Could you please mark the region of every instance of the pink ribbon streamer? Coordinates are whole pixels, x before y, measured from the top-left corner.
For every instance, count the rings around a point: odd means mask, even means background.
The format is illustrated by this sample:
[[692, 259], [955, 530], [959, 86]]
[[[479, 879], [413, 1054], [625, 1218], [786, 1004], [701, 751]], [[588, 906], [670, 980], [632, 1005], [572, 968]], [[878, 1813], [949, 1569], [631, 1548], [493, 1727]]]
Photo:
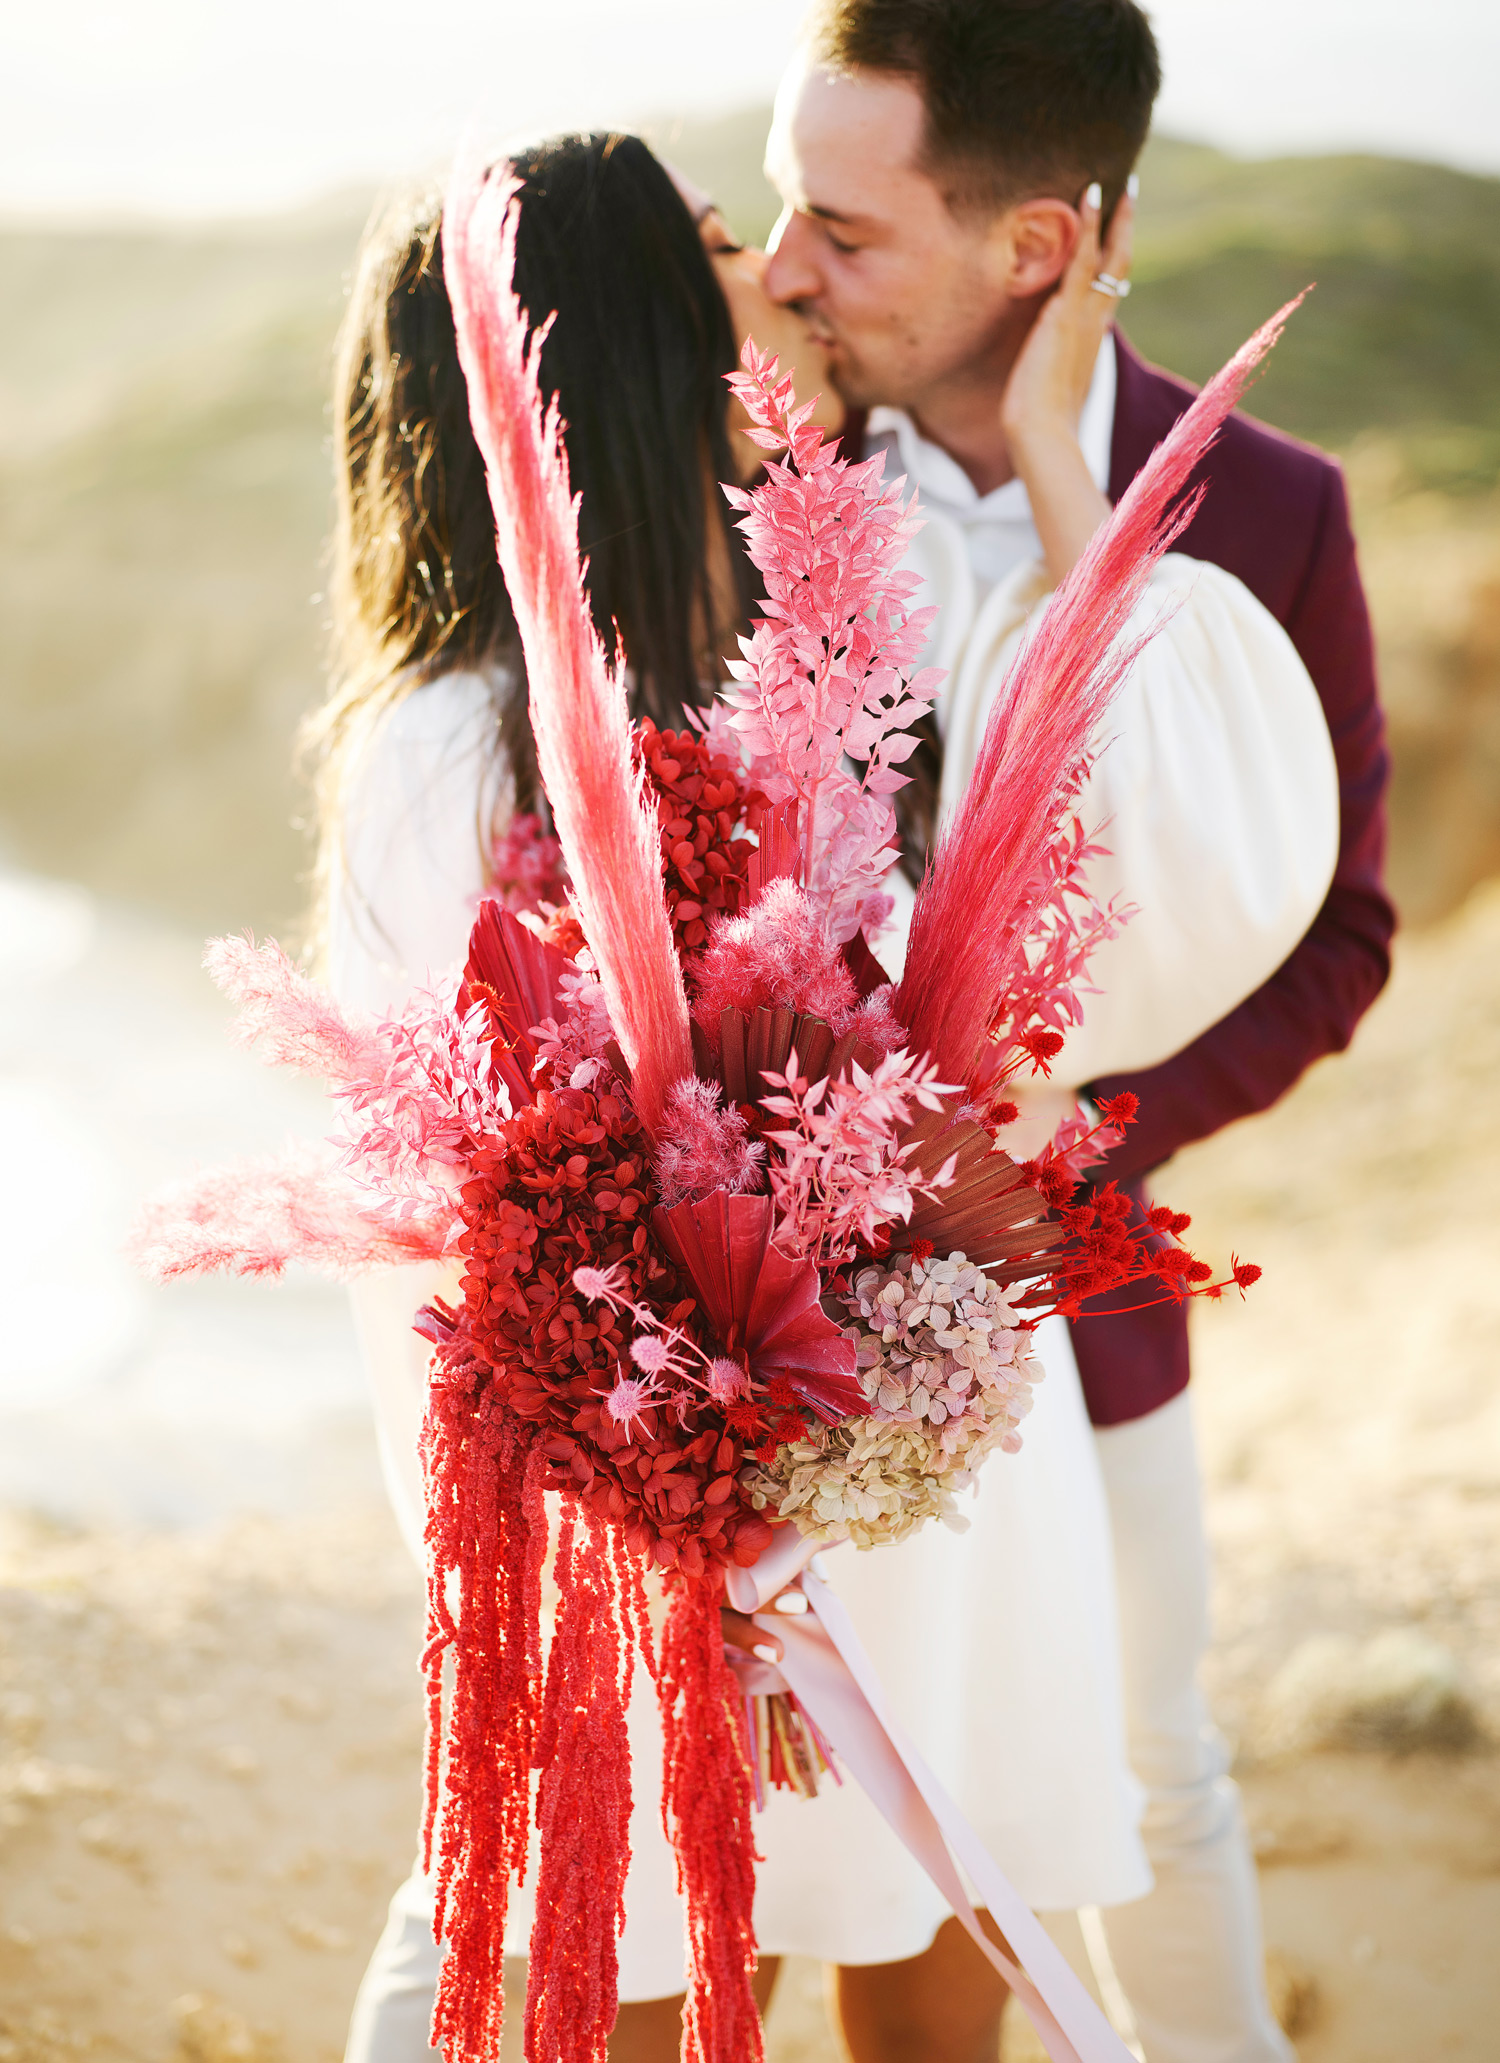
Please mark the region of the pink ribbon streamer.
[[[806, 1617], [775, 1616], [762, 1622], [780, 1637], [785, 1652], [779, 1667], [753, 1662], [731, 1649], [741, 1681], [750, 1693], [790, 1690], [893, 1830], [933, 1881], [976, 1944], [1018, 1997], [1052, 2063], [1133, 2063], [1132, 2056], [1067, 1961], [980, 1841], [951, 1797], [925, 1763], [888, 1705], [883, 1688], [840, 1599], [807, 1565], [817, 1546], [787, 1526], [751, 1569], [730, 1571], [727, 1587], [730, 1604], [752, 1614], [798, 1577], [810, 1607]], [[1015, 1954], [1014, 1960], [985, 1935], [959, 1872], [960, 1865]]]

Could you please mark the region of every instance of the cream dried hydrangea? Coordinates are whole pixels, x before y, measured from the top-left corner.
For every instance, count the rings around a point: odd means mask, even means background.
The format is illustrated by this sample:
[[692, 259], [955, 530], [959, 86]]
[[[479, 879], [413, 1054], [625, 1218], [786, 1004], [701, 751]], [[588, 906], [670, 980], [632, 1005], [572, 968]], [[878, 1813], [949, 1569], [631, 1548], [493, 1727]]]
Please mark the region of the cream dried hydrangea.
[[1044, 1373], [1007, 1292], [960, 1252], [940, 1260], [901, 1255], [861, 1270], [842, 1302], [848, 1311], [870, 1414], [831, 1427], [815, 1424], [805, 1438], [782, 1445], [770, 1465], [752, 1464], [742, 1479], [756, 1509], [771, 1510], [813, 1538], [849, 1538], [859, 1548], [901, 1539], [934, 1516], [960, 1531], [968, 1525], [954, 1499], [970, 1485], [979, 1462], [997, 1445], [1011, 1452], [1020, 1447], [1018, 1424], [1031, 1407], [1031, 1387]]

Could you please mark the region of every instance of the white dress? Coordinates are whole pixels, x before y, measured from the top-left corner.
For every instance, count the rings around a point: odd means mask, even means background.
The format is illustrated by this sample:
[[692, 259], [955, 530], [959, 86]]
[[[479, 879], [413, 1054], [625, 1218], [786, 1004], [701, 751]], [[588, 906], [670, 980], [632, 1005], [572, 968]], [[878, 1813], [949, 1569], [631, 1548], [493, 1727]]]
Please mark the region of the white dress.
[[[831, 1550], [826, 1564], [901, 1718], [1023, 1897], [1041, 1910], [1118, 1903], [1144, 1894], [1151, 1881], [1137, 1832], [1140, 1796], [1126, 1763], [1105, 1497], [1065, 1325], [1049, 1320], [1038, 1342], [1047, 1371], [1018, 1456], [993, 1456], [970, 1503], [971, 1529], [960, 1536], [935, 1525], [894, 1548]], [[1087, 1011], [1087, 1062], [1071, 1080], [1170, 1053], [1260, 984], [1305, 930], [1325, 894], [1337, 841], [1337, 790], [1316, 692], [1278, 627], [1231, 577], [1182, 562], [1158, 578], [1187, 584], [1178, 616], [1139, 662], [1115, 716], [1119, 733], [1094, 778], [1123, 815], [1167, 744], [1201, 775], [1149, 806], [1150, 838], [1126, 841], [1110, 882], [1140, 905], [1149, 943], [1137, 981], [1127, 952]], [[490, 696], [482, 680], [456, 674], [416, 691], [388, 717], [350, 791], [345, 831], [348, 883], [334, 910], [332, 980], [343, 999], [378, 1010], [461, 959], [481, 881], [475, 798], [497, 795], [488, 757]], [[809, 1802], [778, 1794], [760, 1821], [756, 1928], [762, 1950], [850, 1963], [898, 1960], [922, 1951], [948, 1908], [852, 1783]], [[437, 1283], [436, 1271], [408, 1269], [356, 1286], [353, 1302], [371, 1372], [393, 1502], [419, 1556], [421, 1484], [416, 1459], [426, 1360], [409, 1318]], [[619, 1995], [628, 2001], [681, 1990], [685, 1970], [680, 1913], [657, 1809], [660, 1740], [649, 1698], [638, 1694], [630, 1712], [637, 1786]], [[960, 635], [943, 715], [956, 780], [966, 781], [983, 715], [964, 714], [990, 694], [1027, 613], [1020, 604], [984, 617], [988, 666], [964, 664], [981, 646]], [[512, 1902], [512, 1953], [524, 1954], [530, 1915], [524, 1895]], [[1224, 825], [1232, 827], [1233, 864], [1204, 848]], [[1162, 998], [1161, 1052], [1152, 1052], [1151, 994]], [[1111, 753], [1123, 774], [1107, 788]]]

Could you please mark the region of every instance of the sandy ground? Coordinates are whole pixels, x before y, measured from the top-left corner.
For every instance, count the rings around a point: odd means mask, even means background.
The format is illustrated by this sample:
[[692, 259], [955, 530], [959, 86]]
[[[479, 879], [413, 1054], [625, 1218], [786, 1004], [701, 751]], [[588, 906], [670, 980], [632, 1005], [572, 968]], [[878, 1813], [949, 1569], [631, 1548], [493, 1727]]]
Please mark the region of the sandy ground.
[[[1279, 1111], [1183, 1158], [1162, 1187], [1218, 1256], [1232, 1245], [1268, 1271], [1249, 1303], [1201, 1315], [1198, 1402], [1219, 1575], [1215, 1703], [1234, 1739], [1262, 1864], [1272, 1979], [1305, 2063], [1396, 2063], [1493, 2057], [1500, 2006], [1500, 1762], [1487, 1743], [1499, 1731], [1500, 1277], [1493, 1252], [1500, 1199], [1500, 893], [1489, 892], [1441, 930], [1413, 941], [1350, 1059], [1320, 1068]], [[0, 2063], [94, 2056], [188, 2063], [317, 2063], [339, 2056], [349, 2001], [390, 1890], [407, 1866], [417, 1805], [417, 1580], [380, 1505], [348, 1499], [332, 1517], [240, 1520], [210, 1533], [63, 1528], [13, 1510], [0, 1525]], [[776, 2063], [833, 2063], [813, 1969], [792, 1968], [772, 2016]], [[1006, 2031], [1009, 2063], [1040, 2054], [1019, 2025]]]

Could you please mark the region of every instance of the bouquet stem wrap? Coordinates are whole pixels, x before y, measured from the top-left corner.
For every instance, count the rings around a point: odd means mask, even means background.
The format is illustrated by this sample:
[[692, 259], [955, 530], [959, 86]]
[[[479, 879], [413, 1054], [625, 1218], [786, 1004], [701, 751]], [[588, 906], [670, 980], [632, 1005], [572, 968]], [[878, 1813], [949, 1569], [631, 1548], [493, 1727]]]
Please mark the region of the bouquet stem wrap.
[[[754, 1613], [795, 1575], [810, 1605], [805, 1618], [777, 1615], [765, 1623], [781, 1638], [784, 1659], [777, 1665], [756, 1664], [747, 1677], [757, 1694], [788, 1692], [795, 1696], [847, 1773], [855, 1779], [942, 1894], [980, 1951], [1016, 1995], [1053, 2063], [1128, 2063], [1131, 2054], [1045, 1930], [1001, 1871], [892, 1713], [877, 1675], [837, 1594], [806, 1564], [813, 1550], [787, 1528], [753, 1569], [730, 1572], [726, 1590], [736, 1609]], [[1003, 1934], [1011, 1954], [998, 1947], [982, 1929], [963, 1878]]]

